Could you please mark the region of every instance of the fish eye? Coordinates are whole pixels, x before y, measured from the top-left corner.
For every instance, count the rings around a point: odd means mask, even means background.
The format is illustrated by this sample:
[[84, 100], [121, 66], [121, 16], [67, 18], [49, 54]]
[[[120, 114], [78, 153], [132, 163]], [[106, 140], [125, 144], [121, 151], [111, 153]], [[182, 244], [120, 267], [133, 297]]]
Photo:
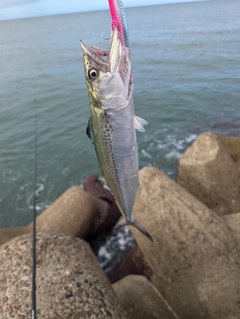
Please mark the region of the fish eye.
[[97, 78], [99, 74], [98, 70], [97, 70], [93, 68], [92, 68], [88, 70], [88, 77], [92, 80], [98, 79]]

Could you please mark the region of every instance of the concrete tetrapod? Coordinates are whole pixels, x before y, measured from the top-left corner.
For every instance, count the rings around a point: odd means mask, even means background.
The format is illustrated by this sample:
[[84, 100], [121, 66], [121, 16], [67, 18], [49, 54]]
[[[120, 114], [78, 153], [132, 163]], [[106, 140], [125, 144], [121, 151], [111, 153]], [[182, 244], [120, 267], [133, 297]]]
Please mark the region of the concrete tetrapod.
[[240, 248], [240, 213], [236, 213], [236, 214], [225, 215], [224, 218], [228, 226], [232, 229], [233, 233], [233, 234], [238, 241]]
[[240, 167], [240, 138], [238, 137], [231, 136], [227, 136], [216, 134], [215, 135], [216, 139], [218, 140], [232, 159], [235, 164], [239, 167]]
[[[147, 240], [138, 232], [132, 229], [135, 237], [153, 272], [151, 280], [176, 313], [182, 319], [239, 319], [240, 281], [240, 261], [239, 248], [230, 228], [226, 224], [224, 220], [163, 173], [155, 168], [144, 167], [140, 172], [140, 183], [142, 187], [139, 192], [134, 210], [135, 217], [146, 227], [153, 237], [154, 243]], [[211, 285], [206, 284], [211, 278]]]
[[[49, 232], [64, 233], [72, 236], [76, 236], [84, 239], [88, 232], [94, 218], [99, 211], [105, 209], [105, 205], [103, 201], [99, 201], [95, 199], [84, 190], [78, 186], [73, 186], [65, 192], [53, 203], [37, 217], [37, 232]], [[28, 225], [23, 227], [5, 228], [0, 230], [0, 245], [8, 240], [25, 233], [32, 233], [32, 222]]]
[[[83, 240], [65, 235], [45, 233], [38, 233], [37, 238], [37, 318], [41, 319], [45, 318], [50, 319], [105, 319], [109, 318], [120, 319], [127, 319], [126, 314], [119, 304], [117, 299], [109, 282], [99, 264], [89, 245]], [[13, 239], [0, 247], [0, 303], [1, 319], [31, 319], [31, 296], [32, 258], [31, 254], [32, 242], [32, 235], [24, 235]]]
[[147, 278], [143, 276], [135, 275], [130, 275], [113, 284], [113, 288], [117, 296], [120, 303], [129, 315], [129, 319], [179, 319], [157, 290]]
[[[220, 215], [236, 213], [240, 211], [240, 171], [235, 163], [238, 159], [237, 156], [230, 147], [226, 148], [222, 145], [224, 140], [226, 145], [226, 139], [219, 139], [221, 137], [207, 132], [200, 135], [191, 146], [185, 152], [179, 161], [178, 168], [178, 175], [177, 179], [178, 183], [207, 206]], [[231, 153], [232, 154], [227, 153], [227, 148]], [[240, 149], [239, 151], [239, 159], [240, 157]]]

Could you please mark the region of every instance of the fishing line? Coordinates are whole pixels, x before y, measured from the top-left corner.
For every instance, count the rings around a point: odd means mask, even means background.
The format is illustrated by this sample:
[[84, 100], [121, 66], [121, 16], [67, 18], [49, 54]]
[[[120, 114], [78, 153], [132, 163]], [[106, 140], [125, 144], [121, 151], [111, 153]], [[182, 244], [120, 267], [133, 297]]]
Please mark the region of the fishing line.
[[[32, 293], [31, 318], [33, 319], [37, 319], [37, 315], [36, 296], [36, 265], [37, 263], [36, 258], [37, 260], [36, 251], [36, 215], [37, 195], [38, 197], [37, 190], [37, 162], [38, 140], [38, 106], [36, 103], [35, 114], [35, 134], [34, 155], [34, 169], [33, 190], [33, 220], [32, 247]], [[43, 4], [43, 0], [41, 3], [41, 9], [42, 17], [44, 11]], [[42, 29], [42, 24], [41, 27]]]
[[37, 184], [37, 144], [38, 138], [37, 140], [38, 126], [38, 109], [36, 105], [35, 122], [35, 135], [34, 156], [34, 171], [33, 192], [33, 224], [32, 245], [32, 319], [36, 319], [37, 318], [36, 311], [36, 214], [37, 194], [37, 190], [36, 192]]

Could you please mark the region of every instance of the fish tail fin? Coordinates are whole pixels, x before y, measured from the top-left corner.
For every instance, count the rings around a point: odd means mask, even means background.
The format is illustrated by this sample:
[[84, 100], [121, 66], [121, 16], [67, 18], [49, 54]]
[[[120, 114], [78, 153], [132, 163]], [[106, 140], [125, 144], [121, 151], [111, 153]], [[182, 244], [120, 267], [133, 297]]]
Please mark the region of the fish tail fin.
[[131, 224], [131, 225], [137, 229], [142, 233], [150, 240], [153, 242], [153, 238], [152, 237], [146, 229], [147, 228], [144, 228], [142, 224], [135, 219], [134, 218]]
[[146, 229], [147, 228], [144, 228], [142, 224], [135, 219], [134, 218], [131, 220], [126, 220], [126, 218], [125, 217], [121, 217], [115, 226], [115, 228], [118, 228], [123, 226], [128, 225], [135, 227], [137, 229], [143, 234], [150, 240], [153, 242], [153, 238], [152, 237]]

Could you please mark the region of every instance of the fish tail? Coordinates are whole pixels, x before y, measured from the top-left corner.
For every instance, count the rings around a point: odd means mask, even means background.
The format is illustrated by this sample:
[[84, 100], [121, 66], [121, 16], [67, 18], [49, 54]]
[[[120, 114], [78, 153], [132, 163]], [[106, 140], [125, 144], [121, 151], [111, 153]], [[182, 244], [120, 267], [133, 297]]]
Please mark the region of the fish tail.
[[143, 234], [150, 240], [153, 242], [153, 238], [152, 237], [146, 229], [147, 228], [144, 228], [142, 224], [135, 219], [134, 218], [130, 220], [126, 220], [126, 218], [125, 217], [121, 217], [117, 224], [116, 224], [115, 228], [121, 227], [127, 225], [133, 226], [134, 227], [140, 231]]
[[142, 233], [150, 240], [153, 242], [153, 238], [152, 237], [146, 229], [147, 228], [144, 228], [142, 224], [135, 219], [133, 219], [133, 222], [132, 220], [131, 225], [137, 229]]

